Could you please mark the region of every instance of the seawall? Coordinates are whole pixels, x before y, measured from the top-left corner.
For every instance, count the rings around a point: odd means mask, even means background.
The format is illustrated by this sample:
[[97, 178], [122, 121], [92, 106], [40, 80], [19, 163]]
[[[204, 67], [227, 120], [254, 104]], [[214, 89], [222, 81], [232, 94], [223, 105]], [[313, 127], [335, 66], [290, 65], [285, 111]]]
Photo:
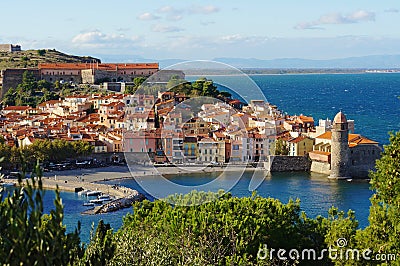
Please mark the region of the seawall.
[[267, 162], [264, 163], [264, 167], [271, 172], [283, 172], [298, 171], [309, 172], [311, 168], [311, 160], [309, 160], [308, 156], [269, 156]]

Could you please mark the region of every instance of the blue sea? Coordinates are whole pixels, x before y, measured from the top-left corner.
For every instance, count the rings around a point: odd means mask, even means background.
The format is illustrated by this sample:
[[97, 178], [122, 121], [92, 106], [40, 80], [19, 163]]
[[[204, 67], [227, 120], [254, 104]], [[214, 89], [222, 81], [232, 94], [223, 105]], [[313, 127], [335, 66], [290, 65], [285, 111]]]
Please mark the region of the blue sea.
[[[276, 105], [285, 112], [292, 115], [301, 114], [312, 116], [316, 122], [320, 119], [333, 118], [340, 109], [346, 114], [348, 119], [355, 119], [355, 132], [377, 141], [382, 145], [388, 144], [388, 131], [400, 131], [400, 99], [396, 98], [400, 95], [400, 74], [390, 74], [317, 74], [295, 75], [255, 75], [250, 77], [255, 83], [248, 88], [248, 80], [235, 76], [215, 76], [211, 77], [215, 82], [231, 88], [233, 83], [238, 89], [238, 94], [244, 99], [256, 99], [260, 98], [259, 88], [269, 102]], [[335, 206], [344, 211], [351, 209], [355, 211], [361, 228], [368, 226], [368, 216], [370, 204], [369, 199], [373, 193], [366, 182], [329, 181], [326, 176], [306, 173], [275, 173], [265, 180], [257, 189], [258, 194], [264, 197], [272, 197], [277, 198], [286, 203], [290, 199], [300, 198], [302, 210], [312, 217], [319, 215], [327, 216], [327, 212], [331, 206]], [[114, 229], [121, 227], [123, 215], [133, 210], [128, 209], [99, 216], [89, 216], [81, 215], [83, 199], [72, 193], [61, 193], [65, 207], [65, 218], [64, 222], [70, 231], [74, 230], [79, 219], [82, 223], [82, 240], [88, 242], [92, 223], [97, 224], [100, 219], [111, 224]], [[193, 176], [180, 175], [169, 177], [171, 181], [186, 185], [194, 185], [211, 181], [216, 176], [204, 174]], [[250, 196], [249, 186], [250, 176], [246, 173], [230, 192], [237, 197]], [[113, 182], [142, 191], [141, 187], [133, 180], [127, 179]], [[52, 192], [48, 192], [46, 198], [46, 205], [52, 207]], [[157, 180], [148, 180], [152, 182], [157, 186]], [[215, 184], [215, 191], [220, 187]]]

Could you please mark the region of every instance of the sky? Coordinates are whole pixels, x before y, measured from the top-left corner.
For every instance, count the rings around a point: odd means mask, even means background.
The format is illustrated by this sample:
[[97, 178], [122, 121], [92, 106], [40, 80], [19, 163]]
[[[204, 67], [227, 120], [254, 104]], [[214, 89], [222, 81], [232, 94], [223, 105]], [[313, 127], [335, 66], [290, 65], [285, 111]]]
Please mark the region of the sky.
[[221, 0], [211, 1], [187, 1], [179, 0], [159, 1], [149, 0], [145, 1], [75, 0], [64, 1], [52, 0], [35, 1], [27, 0], [7, 1], [1, 4], [0, 31], [0, 43], [22, 44], [22, 49], [36, 49], [47, 48], [78, 55], [89, 55], [101, 57], [118, 56], [158, 59], [168, 59], [175, 58], [191, 60], [207, 60], [224, 57], [268, 59], [285, 58], [328, 59], [370, 55], [390, 54], [400, 54], [400, 1], [396, 0], [367, 1], [363, 0], [349, 0], [324, 1], [320, 0], [244, 1]]

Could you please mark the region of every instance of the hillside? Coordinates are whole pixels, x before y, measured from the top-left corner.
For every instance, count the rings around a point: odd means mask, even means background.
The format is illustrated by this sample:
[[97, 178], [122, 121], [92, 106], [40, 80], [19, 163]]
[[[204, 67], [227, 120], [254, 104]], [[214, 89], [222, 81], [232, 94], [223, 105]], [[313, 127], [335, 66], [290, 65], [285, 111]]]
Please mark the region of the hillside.
[[36, 67], [40, 63], [45, 63], [43, 62], [51, 63], [55, 63], [59, 62], [62, 63], [97, 62], [101, 63], [100, 59], [88, 56], [81, 56], [69, 55], [55, 50], [44, 49], [40, 50], [29, 50], [17, 52], [0, 52], [0, 69], [11, 68], [15, 68]]

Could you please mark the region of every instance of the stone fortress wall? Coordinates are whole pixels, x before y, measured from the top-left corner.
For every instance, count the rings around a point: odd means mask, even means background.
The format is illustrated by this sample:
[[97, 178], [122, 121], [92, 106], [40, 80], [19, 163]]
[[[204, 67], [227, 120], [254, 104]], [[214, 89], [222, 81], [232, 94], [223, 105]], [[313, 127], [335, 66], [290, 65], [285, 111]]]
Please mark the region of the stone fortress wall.
[[16, 52], [21, 51], [21, 47], [20, 45], [6, 44], [0, 44], [0, 52]]

